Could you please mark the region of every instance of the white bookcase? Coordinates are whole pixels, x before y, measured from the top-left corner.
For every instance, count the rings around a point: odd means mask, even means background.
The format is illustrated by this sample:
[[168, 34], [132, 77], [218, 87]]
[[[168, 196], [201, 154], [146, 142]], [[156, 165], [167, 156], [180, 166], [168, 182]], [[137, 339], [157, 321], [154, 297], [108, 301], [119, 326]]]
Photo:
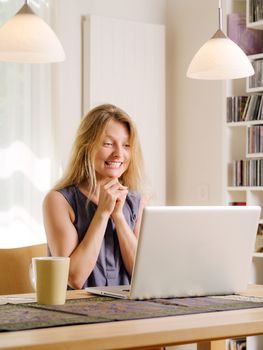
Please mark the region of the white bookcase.
[[[239, 184], [235, 177], [234, 162], [241, 160], [246, 160], [249, 162], [255, 160], [262, 160], [262, 175], [260, 167], [256, 170], [259, 178], [262, 176], [263, 181], [263, 154], [262, 150], [257, 149], [257, 152], [253, 152], [249, 147], [251, 141], [249, 139], [251, 131], [256, 128], [262, 128], [262, 137], [261, 142], [263, 146], [263, 120], [244, 120], [246, 121], [225, 122], [226, 128], [225, 138], [226, 142], [226, 168], [225, 170], [227, 174], [226, 179], [226, 195], [225, 200], [227, 204], [234, 204], [259, 205], [262, 207], [262, 211], [260, 220], [260, 224], [263, 224], [263, 182], [259, 180], [257, 184], [251, 183], [253, 182]], [[226, 91], [227, 97], [240, 96], [250, 96], [263, 93], [263, 86], [252, 87], [249, 83], [251, 78], [241, 79], [229, 81]], [[248, 0], [243, 2], [245, 12], [246, 10], [247, 27], [255, 28], [263, 30], [263, 19], [259, 20], [257, 25], [248, 20], [251, 18], [251, 2], [256, 2], [260, 0]], [[261, 59], [263, 64], [263, 52], [255, 55], [249, 56], [252, 62]], [[261, 253], [255, 253], [255, 257], [262, 258], [262, 266], [263, 264], [263, 252]], [[251, 177], [255, 175], [254, 172], [250, 173], [250, 169], [245, 169], [242, 170], [249, 173]], [[263, 275], [262, 280], [253, 282], [259, 283], [263, 283]], [[239, 11], [240, 11], [240, 1], [238, 1]], [[263, 75], [263, 69], [260, 73]], [[263, 7], [262, 9], [262, 17], [263, 15]], [[226, 108], [226, 115], [227, 113], [227, 106]]]
[[[226, 115], [224, 123], [225, 157], [224, 161], [225, 167], [225, 204], [234, 204], [259, 205], [262, 209], [259, 225], [263, 225], [263, 152], [258, 148], [256, 153], [251, 150], [251, 133], [262, 125], [262, 145], [263, 143], [263, 120], [248, 120], [231, 122], [227, 121], [228, 107], [226, 101]], [[258, 75], [257, 79], [253, 78], [241, 79], [233, 80], [226, 83], [226, 97], [237, 96], [251, 96], [257, 94], [263, 94], [263, 52], [249, 56], [253, 66], [257, 68], [256, 72]], [[258, 29], [263, 30], [263, 8], [262, 3], [259, 9], [256, 16], [258, 21], [253, 21], [253, 14], [256, 4], [260, 0], [231, 0], [231, 12], [240, 12], [240, 9], [246, 12], [246, 27], [253, 29]], [[258, 168], [256, 174], [252, 171], [253, 177], [258, 176], [259, 180], [255, 186], [252, 182], [240, 184], [235, 176], [238, 176], [235, 170], [234, 161], [239, 161], [246, 160], [247, 164], [257, 163]], [[253, 265], [251, 270], [250, 283], [263, 284], [263, 252], [256, 252], [256, 246], [253, 258]], [[259, 350], [263, 348], [263, 341], [262, 337], [251, 337], [247, 339], [247, 350]], [[263, 243], [263, 237], [257, 235], [257, 244]], [[243, 167], [244, 173], [249, 174], [250, 169]], [[262, 17], [259, 16], [262, 9]], [[262, 172], [260, 167], [262, 162]], [[260, 180], [262, 175], [262, 182]]]

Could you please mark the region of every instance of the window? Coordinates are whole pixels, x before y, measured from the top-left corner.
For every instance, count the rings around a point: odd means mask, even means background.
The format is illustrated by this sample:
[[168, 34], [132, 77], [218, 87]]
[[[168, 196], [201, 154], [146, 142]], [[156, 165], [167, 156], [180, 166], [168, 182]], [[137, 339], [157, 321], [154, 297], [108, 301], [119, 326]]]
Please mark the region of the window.
[[[37, 243], [45, 241], [45, 236], [42, 221], [42, 202], [45, 194], [51, 186], [52, 181], [51, 172], [51, 166], [53, 150], [52, 135], [51, 90], [51, 64], [23, 64], [0, 62], [0, 74], [1, 78], [0, 91], [0, 219], [0, 247], [11, 247]], [[23, 5], [23, 1], [13, 0], [2, 1], [0, 3], [0, 21], [1, 25], [14, 14]], [[31, 0], [30, 4], [33, 10], [45, 20], [49, 22], [49, 0], [35, 1]]]

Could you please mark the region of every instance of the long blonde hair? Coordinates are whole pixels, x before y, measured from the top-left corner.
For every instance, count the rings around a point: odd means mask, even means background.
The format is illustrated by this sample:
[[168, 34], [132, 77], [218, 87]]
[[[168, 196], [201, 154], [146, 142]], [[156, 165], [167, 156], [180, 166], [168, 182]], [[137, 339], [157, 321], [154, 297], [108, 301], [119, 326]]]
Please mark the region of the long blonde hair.
[[94, 163], [95, 161], [95, 156], [99, 146], [106, 127], [110, 120], [114, 120], [124, 124], [128, 129], [130, 140], [130, 145], [131, 157], [128, 169], [122, 174], [121, 179], [122, 184], [128, 187], [130, 191], [134, 191], [142, 193], [142, 189], [144, 176], [144, 167], [142, 153], [137, 131], [135, 125], [126, 112], [115, 106], [110, 104], [103, 104], [92, 109], [83, 119], [78, 129], [75, 141], [73, 145], [72, 151], [69, 163], [63, 177], [53, 188], [57, 190], [74, 184], [78, 186], [84, 182], [88, 183], [90, 193], [94, 193], [97, 183]]

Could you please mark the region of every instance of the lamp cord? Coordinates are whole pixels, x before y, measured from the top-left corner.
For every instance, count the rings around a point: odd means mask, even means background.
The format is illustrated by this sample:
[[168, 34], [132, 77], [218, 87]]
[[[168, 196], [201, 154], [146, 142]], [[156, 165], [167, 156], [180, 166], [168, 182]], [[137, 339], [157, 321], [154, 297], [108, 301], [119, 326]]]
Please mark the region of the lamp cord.
[[219, 30], [223, 31], [222, 30], [222, 11], [221, 0], [219, 0], [218, 7], [219, 22]]

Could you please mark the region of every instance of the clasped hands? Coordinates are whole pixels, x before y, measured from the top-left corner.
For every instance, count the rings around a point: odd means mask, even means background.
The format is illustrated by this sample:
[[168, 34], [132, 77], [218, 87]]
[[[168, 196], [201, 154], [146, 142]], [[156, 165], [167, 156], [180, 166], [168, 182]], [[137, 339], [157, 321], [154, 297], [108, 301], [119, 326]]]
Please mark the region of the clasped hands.
[[100, 184], [100, 188], [98, 206], [98, 210], [112, 216], [113, 220], [119, 216], [119, 215], [123, 215], [122, 209], [128, 192], [128, 187], [124, 186], [119, 182], [118, 178], [105, 178]]

